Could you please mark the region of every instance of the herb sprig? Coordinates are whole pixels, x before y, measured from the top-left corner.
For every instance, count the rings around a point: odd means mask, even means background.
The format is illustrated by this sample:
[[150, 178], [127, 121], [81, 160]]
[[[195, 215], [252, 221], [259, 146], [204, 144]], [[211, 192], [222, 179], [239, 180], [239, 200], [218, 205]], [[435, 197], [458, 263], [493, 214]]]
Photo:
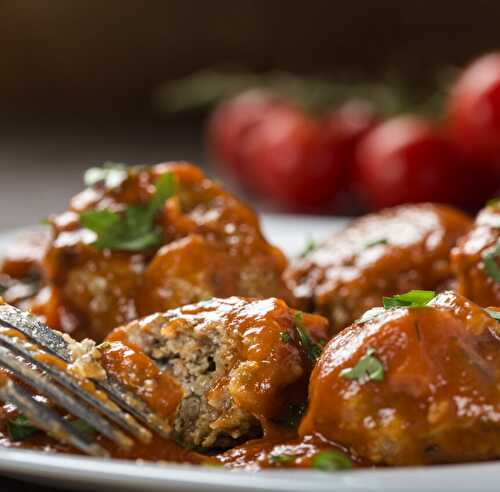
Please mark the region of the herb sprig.
[[486, 205], [488, 207], [492, 207], [494, 208], [500, 205], [500, 197], [496, 197], [489, 200]]
[[294, 323], [297, 334], [301, 345], [306, 355], [308, 360], [314, 365], [321, 354], [322, 348], [320, 345], [313, 342], [305, 328], [302, 325], [302, 318], [303, 320], [302, 312], [297, 311], [294, 316]]
[[497, 262], [497, 259], [500, 259], [500, 242], [498, 242], [496, 246], [491, 250], [484, 254], [482, 259], [484, 268], [487, 274], [497, 282], [500, 283], [500, 267]]
[[365, 249], [368, 249], [375, 246], [380, 245], [386, 245], [388, 244], [388, 240], [384, 238], [380, 238], [369, 242], [365, 244]]
[[295, 461], [296, 460], [296, 456], [294, 455], [278, 454], [273, 454], [269, 455], [269, 461], [272, 463], [290, 463]]
[[312, 463], [312, 467], [319, 470], [328, 471], [334, 471], [350, 469], [352, 468], [352, 461], [344, 454], [336, 450], [329, 450], [320, 452], [313, 457]]
[[23, 415], [20, 415], [15, 418], [7, 422], [7, 429], [11, 440], [15, 442], [22, 441], [31, 437], [39, 433], [41, 431], [33, 426], [27, 418]]
[[427, 305], [436, 295], [434, 291], [420, 290], [412, 290], [408, 292], [403, 294], [395, 295], [391, 297], [383, 297], [383, 305], [385, 309], [388, 309], [402, 307], [422, 307]]
[[129, 206], [121, 213], [115, 212], [108, 209], [87, 211], [80, 213], [80, 221], [83, 227], [92, 231], [96, 234], [96, 239], [92, 245], [99, 249], [105, 249], [129, 251], [140, 251], [161, 244], [162, 238], [161, 233], [155, 225], [155, 216], [167, 199], [174, 195], [176, 189], [175, 176], [169, 172], [160, 177], [155, 186], [155, 193], [148, 206]]
[[287, 331], [284, 331], [280, 332], [280, 338], [283, 343], [290, 343], [291, 339], [290, 335]]
[[485, 311], [494, 319], [500, 322], [500, 310], [486, 308]]
[[[6, 425], [7, 426], [7, 430], [12, 441], [22, 441], [41, 433], [42, 431], [36, 427], [23, 415], [19, 415], [16, 417], [8, 421]], [[96, 432], [91, 426], [81, 419], [76, 419], [69, 422], [76, 430], [83, 434], [92, 434]], [[50, 432], [48, 435], [51, 436]]]
[[308, 239], [301, 254], [300, 253], [300, 257], [306, 257], [308, 256], [318, 248], [318, 245], [314, 239]]
[[375, 349], [372, 347], [368, 347], [365, 355], [361, 357], [355, 366], [351, 368], [344, 368], [340, 373], [340, 377], [353, 380], [359, 380], [366, 378], [369, 380], [374, 380], [379, 381], [384, 379], [384, 367], [380, 360], [375, 357]]

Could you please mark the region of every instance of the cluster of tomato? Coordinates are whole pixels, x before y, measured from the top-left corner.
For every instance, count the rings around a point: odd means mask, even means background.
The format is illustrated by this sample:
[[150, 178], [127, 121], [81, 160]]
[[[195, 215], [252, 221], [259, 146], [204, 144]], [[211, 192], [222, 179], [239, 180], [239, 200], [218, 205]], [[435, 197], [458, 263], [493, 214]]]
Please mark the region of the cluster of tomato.
[[464, 70], [449, 90], [443, 116], [440, 122], [414, 114], [401, 115], [384, 120], [367, 102], [349, 101], [320, 115], [308, 113], [289, 100], [261, 90], [251, 90], [223, 102], [214, 112], [208, 126], [208, 144], [214, 156], [245, 187], [285, 209], [294, 211], [327, 210], [344, 205], [347, 197], [353, 197], [366, 208], [375, 209], [410, 202], [432, 201], [445, 202], [472, 209], [500, 191], [500, 53], [492, 53], [478, 59]]

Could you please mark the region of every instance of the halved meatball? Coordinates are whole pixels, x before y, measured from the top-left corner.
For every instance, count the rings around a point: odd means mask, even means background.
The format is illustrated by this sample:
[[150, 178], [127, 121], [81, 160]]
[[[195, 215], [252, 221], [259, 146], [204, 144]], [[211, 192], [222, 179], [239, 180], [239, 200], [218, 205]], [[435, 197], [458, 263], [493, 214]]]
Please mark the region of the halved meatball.
[[424, 464], [499, 459], [500, 452], [500, 323], [483, 309], [463, 297], [452, 292], [444, 292], [433, 299], [426, 307], [383, 309], [344, 330], [329, 342], [311, 377], [309, 410], [299, 429], [300, 435], [319, 434], [350, 449], [359, 456], [377, 464], [396, 465]]
[[496, 201], [481, 211], [476, 219], [474, 228], [463, 238], [459, 242], [452, 252], [452, 266], [458, 280], [458, 292], [483, 306], [500, 306], [500, 202]]
[[350, 324], [369, 308], [379, 305], [383, 296], [405, 292], [412, 289], [429, 289], [434, 290], [450, 280], [452, 276], [449, 259], [449, 253], [459, 237], [467, 233], [472, 224], [466, 215], [448, 206], [432, 204], [421, 204], [396, 207], [363, 217], [355, 221], [344, 230], [332, 236], [304, 258], [297, 259], [285, 272], [285, 280], [296, 297], [304, 302], [304, 310], [315, 311], [329, 318], [336, 332]]
[[[111, 186], [107, 181], [98, 182], [72, 199], [69, 211], [53, 218], [53, 236], [43, 266], [44, 289], [33, 305], [33, 311], [43, 316], [52, 327], [69, 333], [77, 340], [87, 336], [101, 341], [111, 329], [143, 315], [158, 312], [209, 297], [234, 295], [263, 297], [276, 296], [289, 301], [292, 297], [281, 276], [287, 264], [283, 254], [264, 239], [255, 213], [216, 183], [206, 178], [197, 167], [184, 163], [168, 163], [154, 166], [130, 168], [122, 179]], [[154, 200], [156, 183], [168, 173], [172, 173], [175, 186], [174, 194], [163, 203], [155, 215], [155, 234], [161, 233], [161, 241], [132, 251], [108, 244], [104, 247], [95, 244], [96, 233], [82, 226], [80, 214], [105, 210], [126, 217], [123, 210], [145, 209]], [[140, 228], [142, 215], [134, 213], [129, 216], [131, 227]]]
[[323, 317], [299, 313], [289, 308], [283, 301], [277, 299], [257, 300], [233, 297], [226, 299], [215, 299], [150, 316], [113, 331], [108, 337], [108, 342], [118, 341], [141, 350], [153, 360], [161, 370], [169, 374], [182, 389], [183, 396], [173, 418], [174, 435], [183, 445], [203, 448], [226, 447], [238, 441], [261, 435], [268, 419], [279, 419], [292, 403], [303, 403], [307, 397], [307, 383], [312, 365], [311, 351], [318, 348], [317, 342], [327, 337], [327, 322]]

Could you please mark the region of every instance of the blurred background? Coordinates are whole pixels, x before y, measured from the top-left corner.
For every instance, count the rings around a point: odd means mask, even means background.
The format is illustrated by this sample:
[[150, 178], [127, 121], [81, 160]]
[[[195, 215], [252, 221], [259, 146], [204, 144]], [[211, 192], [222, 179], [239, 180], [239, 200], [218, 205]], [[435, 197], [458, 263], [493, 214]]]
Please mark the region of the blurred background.
[[[0, 229], [35, 223], [52, 212], [64, 209], [70, 196], [81, 188], [83, 170], [103, 162], [148, 163], [180, 159], [196, 162], [243, 195], [259, 210], [349, 215], [409, 201], [441, 200], [472, 210], [496, 194], [500, 183], [500, 59], [494, 55], [473, 66], [468, 78], [459, 71], [481, 55], [500, 49], [500, 4], [497, 0], [410, 2], [392, 0], [339, 2], [317, 0], [308, 2], [151, 0], [147, 2], [111, 1], [104, 2], [0, 0]], [[245, 92], [255, 86], [264, 87], [264, 92]]]

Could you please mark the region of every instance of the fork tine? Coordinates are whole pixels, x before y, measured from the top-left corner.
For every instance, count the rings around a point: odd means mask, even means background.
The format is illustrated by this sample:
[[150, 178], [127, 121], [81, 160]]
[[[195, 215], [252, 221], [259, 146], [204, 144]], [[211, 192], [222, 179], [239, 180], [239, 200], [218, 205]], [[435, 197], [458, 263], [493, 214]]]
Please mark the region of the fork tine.
[[32, 386], [38, 391], [48, 397], [55, 403], [65, 409], [70, 413], [86, 422], [97, 431], [122, 447], [129, 449], [133, 445], [133, 441], [122, 432], [112, 427], [108, 421], [88, 407], [84, 405], [60, 388], [49, 381], [47, 377], [37, 371], [24, 363], [13, 355], [10, 350], [4, 347], [0, 347], [0, 364], [11, 370], [19, 379]]
[[[1, 304], [0, 309], [0, 322], [17, 330], [46, 350], [66, 362], [71, 362], [68, 344], [61, 334], [51, 329], [31, 314], [22, 311], [8, 304]], [[171, 438], [171, 428], [155, 414], [146, 403], [131, 392], [127, 390], [115, 379], [108, 377], [108, 381], [104, 382], [95, 380], [95, 385], [104, 392], [120, 407], [162, 437]], [[142, 440], [146, 439], [143, 434]], [[139, 431], [136, 424], [135, 429]]]
[[[135, 421], [131, 421], [130, 416], [126, 414], [109, 401], [104, 401], [98, 398], [91, 392], [85, 390], [82, 386], [82, 382], [72, 376], [68, 373], [64, 372], [56, 367], [41, 360], [34, 354], [24, 347], [28, 343], [0, 333], [0, 344], [8, 348], [51, 376], [57, 382], [103, 414], [110, 420], [139, 439], [143, 442], [148, 442], [152, 439], [148, 431], [141, 426], [137, 427]], [[114, 440], [111, 436], [106, 436], [110, 438]], [[101, 432], [106, 435], [104, 432], [98, 429]]]
[[35, 317], [8, 304], [2, 304], [0, 307], [0, 321], [6, 325], [17, 330], [30, 339], [34, 340], [39, 346], [66, 362], [71, 362], [70, 354], [68, 344], [61, 334], [51, 329], [40, 321]]
[[63, 419], [54, 411], [44, 404], [35, 400], [28, 392], [9, 380], [1, 381], [0, 390], [0, 398], [5, 401], [14, 404], [21, 413], [36, 427], [52, 435], [60, 441], [68, 443], [77, 449], [89, 455], [99, 457], [109, 457], [109, 453], [99, 445], [80, 432], [67, 421]]
[[100, 381], [95, 381], [95, 386], [106, 392], [109, 398], [143, 423], [161, 437], [168, 439], [172, 438], [172, 434], [170, 425], [157, 416], [146, 403], [131, 392], [124, 389], [120, 383], [108, 375], [108, 379], [106, 382]]

